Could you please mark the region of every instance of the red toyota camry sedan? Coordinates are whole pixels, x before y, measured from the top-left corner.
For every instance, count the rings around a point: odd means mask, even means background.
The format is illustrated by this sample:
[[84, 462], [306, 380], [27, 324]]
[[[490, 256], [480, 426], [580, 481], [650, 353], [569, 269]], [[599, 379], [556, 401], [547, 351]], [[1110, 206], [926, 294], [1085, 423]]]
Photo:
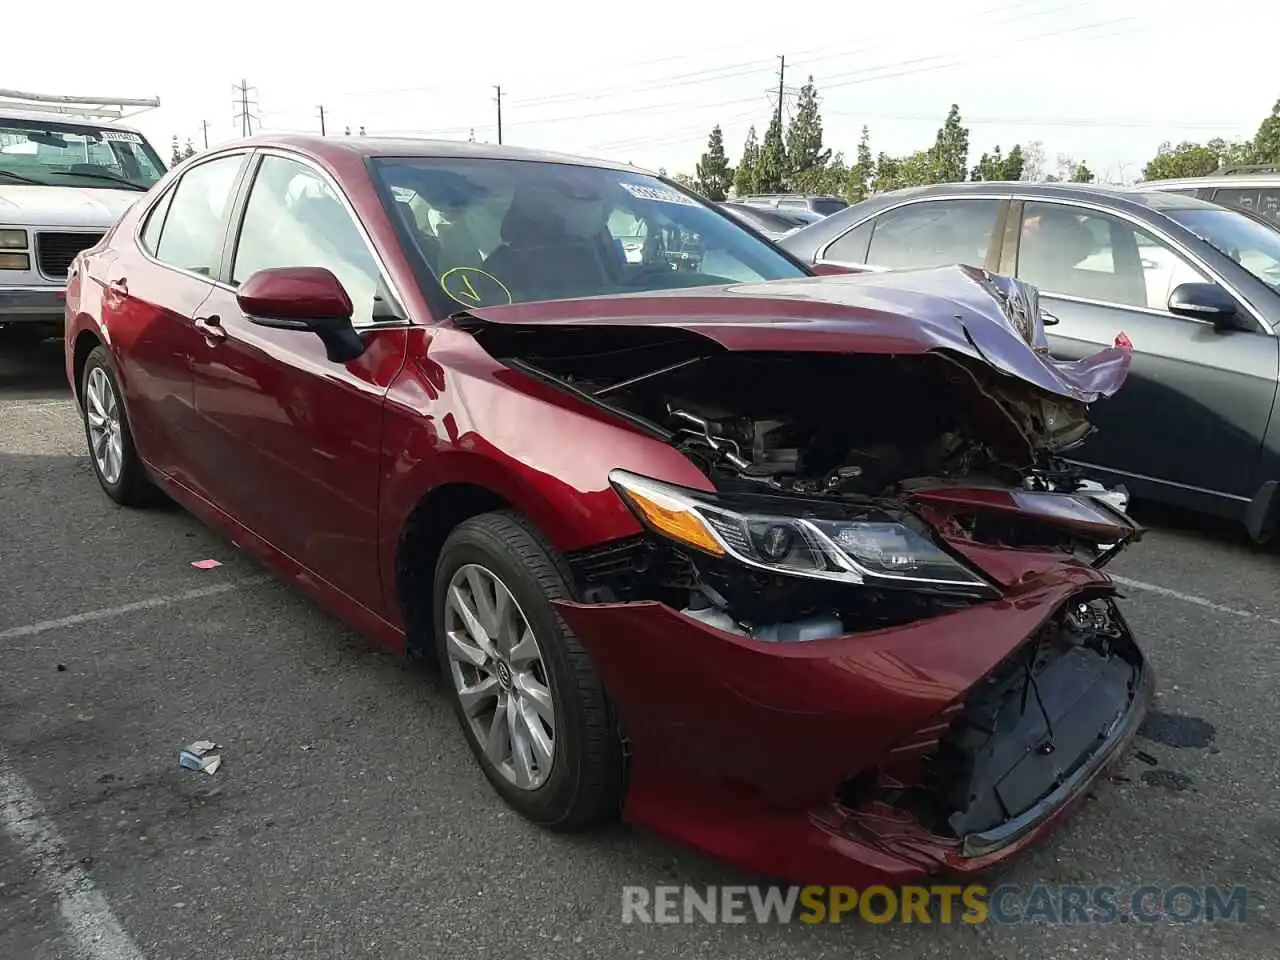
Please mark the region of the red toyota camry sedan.
[[1104, 565], [1139, 529], [1057, 456], [1090, 433], [1086, 410], [1121, 387], [1130, 357], [1123, 345], [1068, 364], [1048, 356], [1035, 290], [972, 267], [822, 277], [682, 187], [630, 167], [479, 144], [267, 136], [210, 150], [175, 168], [72, 266], [67, 290], [66, 365], [101, 488], [119, 504], [140, 505], [161, 492], [228, 535], [378, 644], [439, 661], [464, 735], [493, 788], [519, 813], [552, 829], [578, 828], [617, 814], [756, 872], [797, 882], [896, 883], [936, 871], [971, 873], [1009, 856], [1043, 834], [1126, 748], [1150, 703], [1152, 674], [1119, 609]]

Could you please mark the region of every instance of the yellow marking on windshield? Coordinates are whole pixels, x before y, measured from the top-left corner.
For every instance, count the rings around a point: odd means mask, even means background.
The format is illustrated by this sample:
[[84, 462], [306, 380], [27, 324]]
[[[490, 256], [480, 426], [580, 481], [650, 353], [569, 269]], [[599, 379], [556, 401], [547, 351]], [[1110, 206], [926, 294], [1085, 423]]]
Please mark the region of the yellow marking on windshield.
[[[440, 278], [441, 287], [449, 297], [466, 306], [493, 306], [512, 304], [514, 299], [507, 287], [496, 277], [478, 268], [466, 266], [458, 266], [446, 271]], [[473, 277], [479, 281], [480, 291], [488, 287], [495, 296], [488, 297], [479, 291]]]

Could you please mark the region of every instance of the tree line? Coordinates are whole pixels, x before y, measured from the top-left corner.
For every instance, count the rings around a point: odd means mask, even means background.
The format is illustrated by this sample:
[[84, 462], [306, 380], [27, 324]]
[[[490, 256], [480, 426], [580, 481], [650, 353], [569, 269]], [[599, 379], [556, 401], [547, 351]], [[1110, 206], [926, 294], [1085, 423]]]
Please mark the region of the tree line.
[[[852, 160], [824, 145], [819, 96], [811, 76], [799, 92], [798, 105], [785, 130], [778, 112], [771, 119], [761, 142], [754, 124], [749, 130], [737, 166], [730, 166], [720, 125], [713, 128], [694, 175], [678, 174], [673, 178], [713, 201], [752, 194], [785, 192], [839, 196], [853, 204], [872, 193], [925, 184], [967, 181], [995, 181], [1094, 182], [1095, 174], [1084, 162], [1063, 154], [1050, 164], [1040, 141], [1013, 144], [1006, 153], [999, 144], [980, 154], [976, 163], [970, 167], [970, 130], [964, 126], [958, 105], [952, 104], [930, 147], [900, 156], [872, 152], [869, 128], [864, 125]], [[1280, 163], [1280, 104], [1279, 100], [1251, 141], [1163, 144], [1144, 170], [1144, 179], [1203, 175], [1228, 164]]]

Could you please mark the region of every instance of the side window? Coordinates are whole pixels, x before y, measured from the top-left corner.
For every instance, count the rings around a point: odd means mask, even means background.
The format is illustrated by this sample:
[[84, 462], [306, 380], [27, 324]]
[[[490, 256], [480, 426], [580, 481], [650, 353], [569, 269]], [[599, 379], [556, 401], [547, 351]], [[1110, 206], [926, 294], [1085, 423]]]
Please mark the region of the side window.
[[1157, 310], [1167, 310], [1169, 294], [1175, 286], [1187, 282], [1203, 282], [1208, 278], [1168, 246], [1134, 225], [1113, 216], [1054, 203], [1027, 202], [1024, 207], [1016, 275], [1047, 293]]
[[153, 256], [157, 254], [159, 241], [167, 212], [172, 202], [175, 191], [171, 187], [157, 204], [152, 208], [141, 234], [141, 242], [144, 248]]
[[354, 304], [353, 324], [372, 323], [375, 297], [379, 294], [380, 278], [377, 264], [354, 220], [325, 180], [311, 168], [291, 159], [268, 155], [263, 160], [254, 179], [237, 242], [231, 280], [236, 286], [260, 269], [288, 267], [321, 267], [329, 269], [340, 281]]
[[1212, 201], [1224, 206], [1241, 208], [1264, 216], [1275, 225], [1280, 226], [1280, 187], [1265, 187], [1261, 188], [1222, 188], [1215, 191]]
[[822, 259], [841, 263], [858, 264], [866, 263], [867, 247], [872, 233], [873, 221], [867, 221], [851, 229], [841, 236], [823, 252]]
[[224, 219], [243, 156], [237, 154], [202, 163], [185, 173], [175, 188], [154, 255], [162, 262], [209, 276], [213, 276], [221, 259]]
[[867, 258], [868, 264], [894, 269], [922, 268], [956, 263], [981, 266], [986, 260], [1002, 201], [991, 199], [947, 199], [913, 203], [888, 212], [875, 220]]

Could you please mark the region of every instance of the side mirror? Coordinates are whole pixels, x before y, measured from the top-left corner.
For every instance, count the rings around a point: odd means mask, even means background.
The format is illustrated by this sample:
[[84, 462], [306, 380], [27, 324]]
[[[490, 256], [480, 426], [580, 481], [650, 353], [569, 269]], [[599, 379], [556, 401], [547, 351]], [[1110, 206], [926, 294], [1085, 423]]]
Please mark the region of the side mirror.
[[249, 277], [237, 290], [237, 300], [241, 310], [249, 321], [260, 326], [288, 330], [309, 331], [317, 335], [326, 347], [326, 355], [331, 362], [345, 363], [362, 355], [366, 345], [351, 324], [353, 306], [349, 296], [336, 276], [326, 268], [304, 267], [262, 269]]
[[1175, 315], [1212, 322], [1218, 329], [1235, 329], [1234, 321], [1238, 310], [1236, 302], [1223, 288], [1213, 283], [1194, 282], [1179, 284], [1171, 293], [1168, 304], [1169, 311]]

